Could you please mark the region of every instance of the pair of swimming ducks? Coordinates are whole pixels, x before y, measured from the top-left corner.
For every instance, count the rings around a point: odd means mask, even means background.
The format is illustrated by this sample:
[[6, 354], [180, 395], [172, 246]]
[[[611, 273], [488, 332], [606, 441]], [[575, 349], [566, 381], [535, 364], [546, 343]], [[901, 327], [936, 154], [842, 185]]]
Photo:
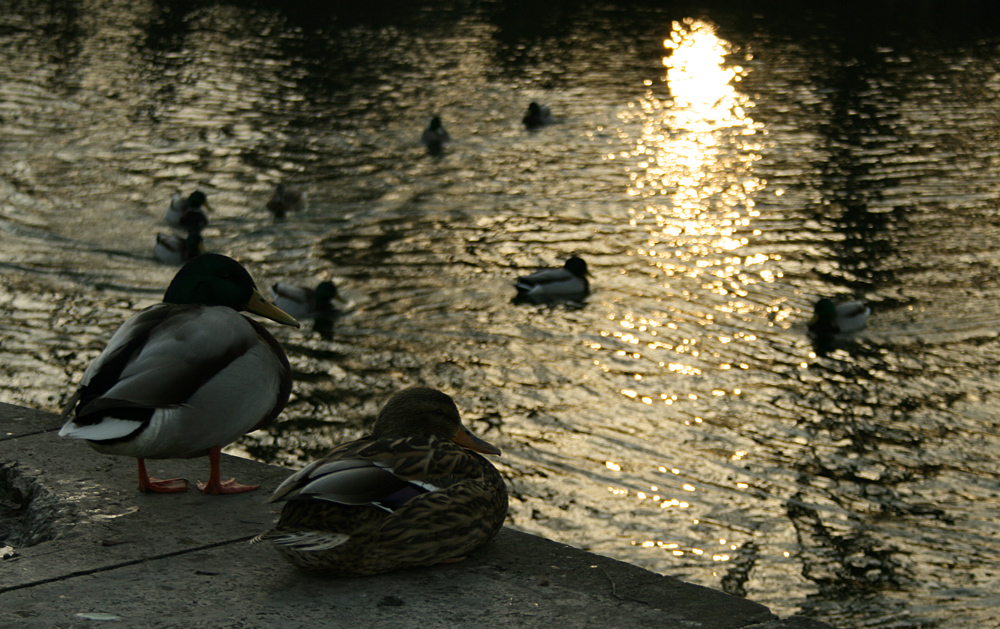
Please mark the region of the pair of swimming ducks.
[[[157, 234], [154, 246], [154, 257], [162, 263], [174, 265], [182, 264], [204, 253], [202, 230], [206, 227], [209, 221], [208, 213], [212, 208], [208, 203], [206, 194], [200, 190], [196, 190], [186, 197], [177, 191], [171, 198], [165, 217], [166, 222], [173, 227], [188, 231], [186, 236], [171, 233], [167, 234]], [[288, 213], [302, 210], [305, 204], [304, 193], [279, 182], [266, 207], [278, 219], [284, 219]]]
[[[444, 151], [444, 145], [450, 141], [451, 137], [445, 129], [440, 116], [433, 116], [428, 125], [421, 135], [421, 141], [431, 156], [441, 156]], [[529, 130], [533, 131], [545, 126], [552, 124], [556, 121], [549, 107], [532, 101], [522, 119], [523, 125]]]

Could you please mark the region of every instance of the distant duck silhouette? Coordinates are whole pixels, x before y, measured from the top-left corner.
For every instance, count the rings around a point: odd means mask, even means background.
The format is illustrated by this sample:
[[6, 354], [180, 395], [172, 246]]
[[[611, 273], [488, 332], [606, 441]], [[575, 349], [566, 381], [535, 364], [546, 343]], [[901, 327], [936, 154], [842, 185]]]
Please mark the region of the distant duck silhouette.
[[280, 219], [285, 218], [287, 213], [300, 211], [304, 207], [305, 201], [304, 194], [300, 191], [290, 188], [283, 183], [279, 183], [274, 192], [266, 207], [276, 218]]
[[207, 225], [208, 221], [207, 211], [211, 209], [203, 192], [197, 190], [185, 198], [179, 191], [172, 196], [166, 215], [166, 222], [172, 226], [187, 229], [200, 229]]
[[829, 298], [822, 298], [815, 304], [813, 317], [809, 324], [809, 331], [816, 335], [824, 335], [847, 334], [859, 331], [864, 327], [871, 310], [861, 301], [853, 301], [837, 304]]
[[562, 268], [543, 269], [529, 275], [518, 278], [515, 283], [517, 294], [514, 299], [515, 303], [550, 303], [562, 301], [581, 301], [589, 294], [588, 270], [585, 261], [575, 255], [567, 260]]
[[203, 240], [199, 229], [191, 229], [186, 237], [170, 234], [157, 234], [154, 249], [154, 257], [159, 261], [166, 264], [179, 265], [184, 263], [203, 253], [202, 245]]
[[337, 313], [339, 292], [334, 283], [329, 281], [325, 281], [318, 284], [316, 288], [312, 289], [282, 282], [275, 283], [271, 288], [275, 305], [295, 318], [307, 318], [330, 317]]
[[444, 144], [450, 140], [450, 136], [443, 126], [439, 116], [434, 116], [427, 127], [422, 134], [421, 141], [426, 147], [428, 154], [435, 156], [443, 154]]
[[551, 111], [549, 107], [535, 102], [530, 102], [528, 109], [522, 120], [523, 124], [529, 129], [535, 129], [547, 125], [552, 124], [554, 121]]

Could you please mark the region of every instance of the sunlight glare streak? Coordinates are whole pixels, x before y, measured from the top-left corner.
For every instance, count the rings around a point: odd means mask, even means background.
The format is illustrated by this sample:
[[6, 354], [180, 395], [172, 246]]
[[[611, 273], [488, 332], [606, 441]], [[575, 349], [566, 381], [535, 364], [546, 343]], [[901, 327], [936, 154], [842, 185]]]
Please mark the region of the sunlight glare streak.
[[[670, 292], [675, 281], [699, 288], [699, 294], [682, 290], [654, 323], [630, 311], [610, 314], [608, 318], [619, 323], [619, 330], [609, 333], [619, 344], [615, 351], [616, 359], [643, 358], [627, 346], [647, 346], [655, 363], [674, 375], [701, 376], [699, 340], [705, 340], [705, 327], [724, 317], [758, 310], [765, 318], [771, 305], [748, 300], [751, 285], [775, 281], [780, 272], [769, 267], [781, 256], [750, 249], [755, 233], [753, 222], [759, 215], [754, 198], [767, 186], [765, 181], [754, 175], [753, 168], [763, 152], [763, 126], [749, 115], [755, 105], [748, 95], [736, 89], [749, 70], [732, 61], [734, 46], [718, 36], [714, 24], [691, 18], [672, 23], [662, 62], [669, 98], [655, 96], [656, 81], [644, 81], [645, 95], [629, 104], [619, 115], [623, 124], [617, 136], [630, 150], [609, 152], [607, 159], [621, 160], [627, 178], [630, 206], [624, 220], [642, 230], [641, 238], [627, 253], [645, 259], [662, 279], [662, 286]], [[656, 380], [641, 377], [642, 370], [635, 369], [635, 385], [619, 390], [628, 399], [648, 404], [657, 399], [673, 405], [675, 391], [640, 391]], [[716, 333], [714, 342], [719, 346], [754, 343], [756, 336]], [[667, 341], [649, 341], [656, 327], [681, 331]], [[669, 319], [697, 322], [702, 325], [677, 326]], [[720, 388], [709, 395], [719, 397], [726, 394]], [[699, 399], [686, 391], [690, 400]]]

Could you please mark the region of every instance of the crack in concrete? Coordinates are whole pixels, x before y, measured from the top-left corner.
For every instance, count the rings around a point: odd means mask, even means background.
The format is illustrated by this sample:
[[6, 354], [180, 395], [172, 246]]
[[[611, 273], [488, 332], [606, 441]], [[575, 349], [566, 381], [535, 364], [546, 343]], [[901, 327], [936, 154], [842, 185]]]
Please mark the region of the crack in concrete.
[[232, 540], [228, 540], [191, 548], [165, 553], [160, 555], [122, 562], [106, 566], [85, 570], [81, 570], [49, 578], [0, 588], [0, 594], [22, 589], [34, 587], [69, 580], [74, 578], [107, 572], [140, 564], [172, 558], [224, 546], [242, 543], [247, 543], [255, 536], [246, 536]]

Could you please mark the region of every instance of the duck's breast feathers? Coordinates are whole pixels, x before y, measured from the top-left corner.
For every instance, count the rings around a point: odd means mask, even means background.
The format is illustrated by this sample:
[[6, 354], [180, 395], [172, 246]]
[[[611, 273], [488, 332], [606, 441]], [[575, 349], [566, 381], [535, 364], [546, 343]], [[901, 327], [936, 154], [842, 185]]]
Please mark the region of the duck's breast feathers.
[[[236, 411], [226, 411], [226, 405], [235, 404], [233, 398], [251, 399], [266, 394], [258, 403], [269, 399], [290, 388], [286, 358], [275, 340], [259, 325], [229, 308], [194, 305], [159, 304], [142, 311], [120, 327], [102, 353], [87, 369], [81, 382], [77, 406], [66, 410], [76, 414], [71, 423], [78, 425], [95, 424], [103, 420], [109, 409], [128, 407], [160, 410], [167, 409], [185, 409], [189, 416], [211, 408], [226, 418]], [[251, 418], [238, 421], [256, 423], [262, 418], [253, 416], [251, 411]]]

